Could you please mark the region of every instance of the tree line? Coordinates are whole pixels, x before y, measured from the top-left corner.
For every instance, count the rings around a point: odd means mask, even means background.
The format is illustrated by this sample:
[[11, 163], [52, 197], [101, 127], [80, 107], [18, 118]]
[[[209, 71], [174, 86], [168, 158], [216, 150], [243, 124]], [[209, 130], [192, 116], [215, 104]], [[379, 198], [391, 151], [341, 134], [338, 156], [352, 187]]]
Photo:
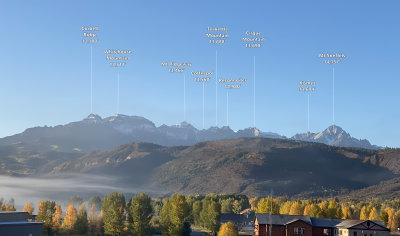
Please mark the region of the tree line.
[[312, 217], [324, 218], [345, 219], [373, 220], [382, 221], [387, 227], [393, 231], [397, 231], [400, 226], [400, 199], [387, 200], [373, 199], [369, 201], [347, 200], [339, 201], [338, 199], [324, 200], [320, 199], [306, 200], [296, 200], [292, 201], [285, 197], [279, 197], [275, 198], [269, 197], [259, 199], [260, 198], [254, 198], [248, 199], [252, 209], [257, 213], [297, 215], [306, 215]]
[[[231, 194], [185, 195], [175, 194], [168, 198], [160, 199], [151, 197], [143, 193], [132, 196], [127, 203], [124, 194], [113, 192], [102, 199], [98, 196], [90, 198], [87, 203], [78, 197], [71, 197], [67, 202], [65, 213], [60, 204], [50, 200], [40, 201], [37, 210], [36, 220], [43, 223], [43, 233], [50, 234], [112, 235], [130, 234], [142, 236], [157, 233], [161, 233], [167, 236], [190, 235], [193, 226], [214, 235], [234, 235], [237, 230], [232, 223], [220, 226], [220, 217], [222, 213], [239, 213], [245, 209], [250, 208], [257, 213], [273, 214], [306, 215], [312, 217], [346, 219], [376, 220], [383, 221], [388, 228], [395, 230], [400, 227], [400, 199], [386, 200], [373, 199], [369, 201], [329, 199], [292, 200], [287, 197], [248, 198], [244, 195], [238, 194]], [[15, 210], [13, 198], [7, 202], [0, 198], [0, 210]], [[26, 203], [22, 210], [32, 215], [35, 209], [31, 203]]]
[[[44, 235], [63, 234], [86, 235], [122, 235], [131, 234], [140, 236], [149, 235], [156, 233], [161, 233], [167, 236], [183, 236], [190, 235], [193, 225], [216, 236], [220, 227], [220, 214], [226, 212], [234, 212], [238, 213], [243, 209], [250, 206], [248, 199], [245, 195], [233, 194], [187, 195], [174, 194], [169, 198], [159, 199], [153, 198], [143, 193], [133, 196], [127, 203], [123, 193], [113, 192], [102, 199], [99, 197], [93, 197], [86, 203], [78, 197], [74, 196], [68, 200], [66, 209], [63, 209], [61, 204], [55, 202], [50, 200], [44, 200], [39, 202], [37, 209], [36, 221], [43, 222], [43, 231]], [[36, 212], [32, 203], [26, 203], [22, 210], [32, 215]], [[238, 229], [231, 228], [232, 225], [228, 225], [221, 228], [222, 232], [231, 232]]]

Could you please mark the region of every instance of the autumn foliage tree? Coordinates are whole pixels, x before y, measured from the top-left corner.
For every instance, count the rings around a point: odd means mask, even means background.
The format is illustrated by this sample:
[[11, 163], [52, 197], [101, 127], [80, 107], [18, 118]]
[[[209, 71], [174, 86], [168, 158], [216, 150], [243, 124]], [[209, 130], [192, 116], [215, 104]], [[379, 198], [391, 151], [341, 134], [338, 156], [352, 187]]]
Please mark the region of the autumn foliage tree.
[[74, 230], [77, 219], [77, 212], [73, 204], [70, 204], [67, 209], [66, 212], [62, 225], [63, 230], [68, 233], [72, 233]]
[[269, 197], [258, 200], [257, 208], [256, 212], [258, 213], [271, 214], [279, 214], [279, 206], [276, 202], [272, 197]]
[[52, 220], [53, 226], [52, 224], [53, 230], [53, 232], [59, 232], [61, 229], [62, 220], [62, 216], [63, 212], [61, 206], [59, 204], [55, 204], [55, 207], [54, 216]]
[[296, 201], [292, 203], [289, 213], [291, 215], [303, 215], [304, 211], [304, 210], [300, 203]]
[[28, 212], [31, 216], [32, 214], [33, 216], [34, 208], [31, 203], [26, 203], [23, 207], [22, 211], [24, 212]]
[[218, 236], [236, 236], [238, 235], [238, 231], [235, 225], [231, 222], [227, 222], [227, 223], [222, 224], [218, 233]]

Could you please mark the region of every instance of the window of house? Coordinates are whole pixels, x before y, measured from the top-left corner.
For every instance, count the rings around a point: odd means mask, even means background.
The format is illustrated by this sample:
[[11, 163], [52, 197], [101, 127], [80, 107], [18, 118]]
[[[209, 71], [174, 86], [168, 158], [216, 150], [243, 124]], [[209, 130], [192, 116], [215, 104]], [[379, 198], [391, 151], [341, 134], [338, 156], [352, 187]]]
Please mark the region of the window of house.
[[339, 235], [342, 235], [342, 230], [339, 230]]
[[285, 229], [285, 227], [283, 225], [281, 228], [281, 231], [284, 231]]
[[323, 231], [323, 235], [330, 235], [331, 234], [331, 230], [329, 229], [324, 229]]
[[353, 236], [357, 236], [357, 232], [355, 230], [353, 233]]
[[305, 228], [298, 227], [294, 227], [294, 234], [298, 235], [302, 235], [305, 234]]

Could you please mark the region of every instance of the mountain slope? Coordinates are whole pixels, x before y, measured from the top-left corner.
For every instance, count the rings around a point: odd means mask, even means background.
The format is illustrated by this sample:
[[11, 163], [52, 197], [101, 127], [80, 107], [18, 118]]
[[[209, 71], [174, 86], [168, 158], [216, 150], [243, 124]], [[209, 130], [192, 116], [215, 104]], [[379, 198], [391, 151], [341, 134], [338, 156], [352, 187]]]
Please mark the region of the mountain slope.
[[181, 192], [186, 193], [235, 192], [261, 196], [269, 194], [273, 191], [277, 195], [323, 196], [327, 194], [337, 194], [344, 191], [350, 191], [364, 188], [397, 177], [388, 168], [369, 161], [379, 151], [332, 147], [321, 144], [286, 140], [262, 138], [242, 138], [230, 140], [222, 140], [211, 142], [204, 142], [188, 147], [164, 147], [152, 144], [136, 143], [121, 146], [112, 151], [94, 152], [77, 159], [60, 164], [53, 169], [52, 174], [57, 174], [77, 172], [81, 173], [104, 174], [121, 177], [121, 185], [140, 187], [155, 189], [165, 193]]

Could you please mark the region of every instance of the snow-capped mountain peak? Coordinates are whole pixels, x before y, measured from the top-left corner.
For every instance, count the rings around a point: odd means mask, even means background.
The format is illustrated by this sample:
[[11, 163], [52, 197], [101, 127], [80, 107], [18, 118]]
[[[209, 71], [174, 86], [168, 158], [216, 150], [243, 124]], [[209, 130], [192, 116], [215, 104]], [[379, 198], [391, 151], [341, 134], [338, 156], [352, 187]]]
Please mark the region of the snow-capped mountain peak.
[[348, 133], [339, 126], [333, 124], [323, 131], [316, 133], [309, 133], [311, 132], [297, 134], [292, 137], [292, 139], [304, 141], [313, 142], [323, 143], [328, 145], [344, 147], [356, 147], [372, 149], [378, 149], [379, 147], [370, 144], [369, 140], [362, 140], [354, 138]]

